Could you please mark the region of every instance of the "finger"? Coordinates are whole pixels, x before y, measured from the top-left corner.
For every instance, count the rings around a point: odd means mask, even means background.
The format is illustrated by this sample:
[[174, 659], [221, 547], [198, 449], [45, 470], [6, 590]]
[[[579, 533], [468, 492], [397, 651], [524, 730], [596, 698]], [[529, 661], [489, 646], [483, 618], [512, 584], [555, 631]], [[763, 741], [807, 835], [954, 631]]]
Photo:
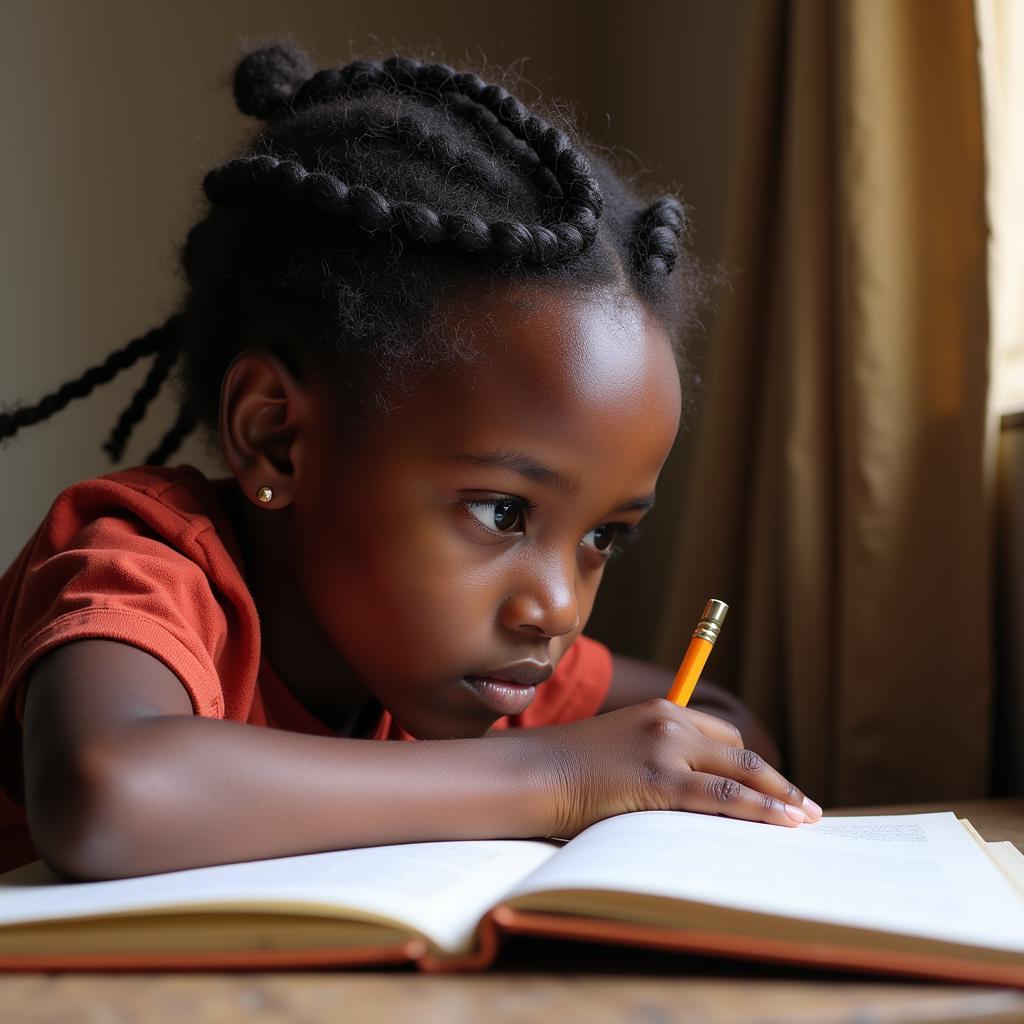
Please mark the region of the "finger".
[[707, 713], [692, 708], [680, 709], [688, 720], [694, 725], [708, 738], [718, 743], [737, 748], [743, 748], [744, 742], [740, 730], [730, 722]]
[[800, 809], [808, 820], [817, 820], [821, 815], [821, 807], [809, 800], [787, 777], [777, 772], [758, 752], [721, 745], [711, 746], [697, 756], [688, 758], [690, 766], [694, 769], [737, 780], [750, 789]]
[[679, 786], [677, 809], [724, 815], [738, 819], [763, 822], [788, 827], [796, 827], [807, 820], [801, 808], [769, 794], [751, 789], [734, 779], [708, 773], [693, 771], [685, 775]]
[[821, 817], [821, 808], [807, 798], [803, 792], [751, 749], [720, 746], [714, 747], [710, 746], [698, 758], [690, 758], [691, 765], [701, 771], [736, 780], [750, 789], [774, 798], [799, 809], [807, 820], [816, 820]]

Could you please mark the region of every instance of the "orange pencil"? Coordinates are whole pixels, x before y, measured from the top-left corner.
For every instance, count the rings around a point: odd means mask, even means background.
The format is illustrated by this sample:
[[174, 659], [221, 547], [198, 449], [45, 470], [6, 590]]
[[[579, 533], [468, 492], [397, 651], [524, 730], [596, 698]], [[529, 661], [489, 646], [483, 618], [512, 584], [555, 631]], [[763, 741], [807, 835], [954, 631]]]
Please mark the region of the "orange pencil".
[[729, 607], [725, 602], [712, 598], [708, 602], [693, 634], [691, 640], [668, 695], [668, 699], [683, 707], [687, 705], [723, 623]]

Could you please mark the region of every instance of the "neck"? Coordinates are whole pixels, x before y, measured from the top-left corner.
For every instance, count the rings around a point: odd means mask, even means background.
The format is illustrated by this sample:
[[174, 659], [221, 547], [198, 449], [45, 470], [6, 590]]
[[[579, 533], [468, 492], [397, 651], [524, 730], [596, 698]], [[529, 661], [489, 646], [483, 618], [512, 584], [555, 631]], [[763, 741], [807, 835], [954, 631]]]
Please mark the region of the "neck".
[[255, 508], [233, 484], [229, 492], [228, 510], [242, 554], [247, 582], [259, 615], [263, 652], [284, 684], [306, 709], [331, 729], [342, 735], [352, 735], [370, 724], [360, 716], [365, 710], [373, 718], [373, 698], [329, 641], [307, 607], [293, 571], [288, 510], [269, 512]]

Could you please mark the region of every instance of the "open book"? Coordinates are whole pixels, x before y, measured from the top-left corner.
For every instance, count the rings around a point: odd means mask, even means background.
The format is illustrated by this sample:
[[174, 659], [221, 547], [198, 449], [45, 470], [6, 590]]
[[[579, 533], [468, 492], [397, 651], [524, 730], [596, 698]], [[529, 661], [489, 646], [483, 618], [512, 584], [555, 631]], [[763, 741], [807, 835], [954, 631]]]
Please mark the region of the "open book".
[[338, 966], [414, 962], [424, 970], [485, 969], [495, 958], [503, 935], [513, 933], [718, 955], [1024, 986], [1024, 858], [1010, 843], [986, 844], [952, 813], [826, 818], [794, 829], [690, 813], [653, 811], [621, 815], [597, 823], [567, 843], [510, 840], [435, 842], [339, 851], [226, 865], [106, 882], [63, 884], [40, 861], [0, 876], [0, 969]]

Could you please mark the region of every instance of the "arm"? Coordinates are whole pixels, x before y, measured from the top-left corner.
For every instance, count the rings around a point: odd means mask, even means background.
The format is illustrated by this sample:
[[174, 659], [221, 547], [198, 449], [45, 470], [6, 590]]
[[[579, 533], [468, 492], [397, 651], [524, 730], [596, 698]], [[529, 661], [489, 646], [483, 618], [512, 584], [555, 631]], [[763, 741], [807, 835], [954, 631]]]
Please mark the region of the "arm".
[[138, 649], [108, 640], [84, 640], [61, 646], [39, 660], [30, 676], [24, 725], [25, 796], [29, 827], [40, 855], [58, 872], [76, 878], [109, 878], [332, 849], [416, 841], [539, 836], [547, 833], [551, 789], [518, 736], [399, 743], [310, 736], [227, 721], [197, 718], [178, 678], [157, 659]]
[[[700, 681], [688, 706], [727, 721], [739, 728], [746, 747], [759, 753], [772, 765], [778, 765], [780, 760], [779, 751], [768, 733], [739, 700], [727, 691], [711, 682]], [[601, 713], [629, 705], [641, 703], [653, 697], [665, 697], [671, 686], [674, 676], [669, 670], [620, 655], [613, 655], [613, 675], [610, 689]]]
[[791, 827], [819, 818], [822, 811], [743, 742], [735, 725], [659, 698], [562, 725], [479, 738], [398, 743], [314, 736], [196, 717], [177, 677], [144, 651], [107, 640], [82, 640], [58, 648], [39, 660], [31, 675], [24, 722], [25, 803], [30, 830], [40, 855], [58, 872], [80, 879], [101, 879], [333, 849], [419, 841], [573, 835], [605, 817], [645, 809], [698, 811]]

